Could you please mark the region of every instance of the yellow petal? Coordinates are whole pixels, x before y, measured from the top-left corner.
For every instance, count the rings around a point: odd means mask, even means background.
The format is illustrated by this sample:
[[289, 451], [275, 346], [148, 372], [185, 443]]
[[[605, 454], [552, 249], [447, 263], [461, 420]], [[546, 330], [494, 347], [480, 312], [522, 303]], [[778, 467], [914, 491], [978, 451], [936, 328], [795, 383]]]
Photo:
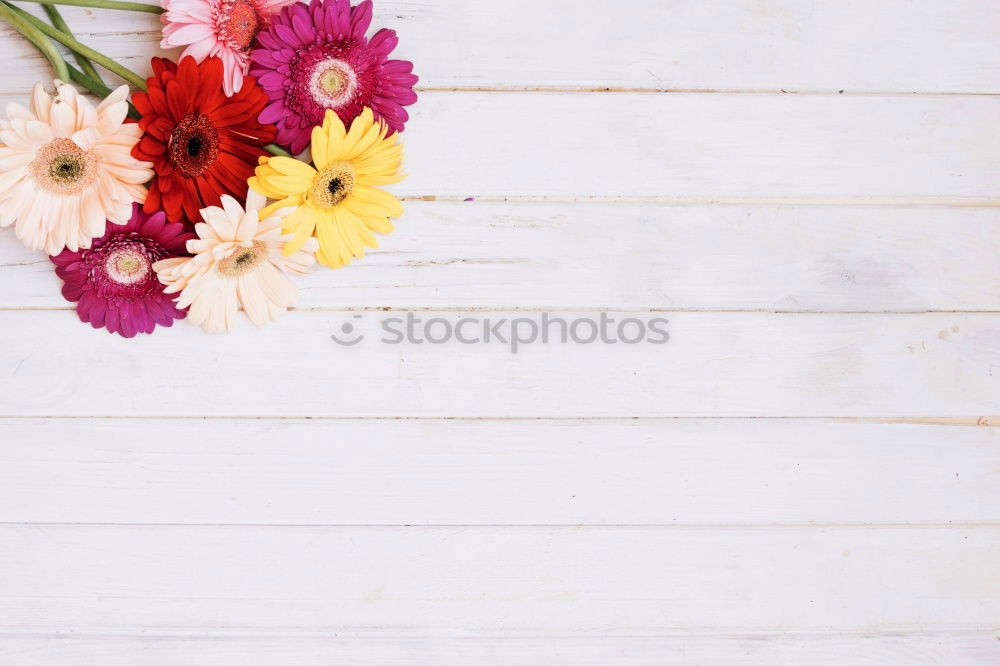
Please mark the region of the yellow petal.
[[259, 213], [259, 219], [264, 220], [271, 216], [273, 213], [282, 208], [298, 206], [302, 205], [302, 199], [301, 195], [293, 195], [288, 197], [278, 200], [262, 209]]
[[328, 151], [329, 141], [326, 133], [322, 127], [317, 126], [312, 129], [311, 136], [311, 150], [313, 161], [317, 169], [321, 170], [329, 164], [330, 160], [328, 156]]
[[[354, 212], [364, 217], [368, 216], [383, 217], [401, 217], [404, 211], [401, 203], [396, 197], [385, 191], [359, 184], [355, 186], [353, 193], [343, 202]], [[358, 211], [371, 211], [366, 214]]]
[[250, 189], [269, 198], [280, 198], [286, 196], [286, 194], [268, 186], [266, 182], [257, 176], [253, 176], [247, 180]]
[[294, 158], [278, 156], [270, 158], [268, 165], [280, 174], [311, 183], [317, 172], [315, 169], [307, 164]]
[[319, 212], [307, 206], [301, 206], [283, 219], [283, 229], [285, 233], [293, 231], [293, 238], [283, 247], [283, 255], [289, 256], [301, 250], [316, 228], [318, 220], [321, 216]]
[[[345, 265], [345, 258], [340, 238], [336, 231], [335, 224], [332, 219], [326, 219], [319, 222], [316, 231], [320, 245], [320, 249], [317, 253], [317, 260], [322, 264], [332, 268], [338, 268]], [[350, 256], [346, 255], [347, 262], [350, 262]]]

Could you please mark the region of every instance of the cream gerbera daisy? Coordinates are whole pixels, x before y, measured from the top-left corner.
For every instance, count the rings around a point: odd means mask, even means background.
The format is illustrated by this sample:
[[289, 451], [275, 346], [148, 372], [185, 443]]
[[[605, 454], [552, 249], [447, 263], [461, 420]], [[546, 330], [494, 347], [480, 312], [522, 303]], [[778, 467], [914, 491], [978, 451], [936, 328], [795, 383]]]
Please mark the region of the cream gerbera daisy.
[[167, 285], [164, 293], [181, 292], [176, 307], [190, 307], [187, 319], [213, 333], [232, 330], [240, 305], [257, 327], [275, 319], [297, 301], [297, 291], [285, 273], [305, 274], [315, 262], [316, 241], [312, 239], [292, 254], [282, 253], [289, 238], [281, 235], [281, 217], [286, 211], [279, 211], [260, 219], [260, 212], [266, 202], [263, 196], [249, 192], [246, 211], [230, 195], [221, 196], [222, 207], [208, 207], [200, 211], [203, 222], [194, 227], [199, 238], [187, 241], [187, 250], [196, 256], [188, 258], [173, 258], [155, 262], [153, 268], [161, 282]]
[[146, 195], [145, 183], [152, 178], [152, 164], [132, 158], [131, 150], [143, 134], [137, 124], [126, 124], [128, 86], [120, 86], [95, 108], [70, 85], [57, 81], [55, 98], [51, 97], [39, 83], [35, 85], [29, 110], [17, 104], [7, 105], [7, 120], [0, 120], [0, 227], [15, 224], [15, 234], [27, 247], [56, 255], [66, 248], [72, 251], [90, 247], [92, 238], [104, 236], [107, 221], [117, 224], [127, 224], [131, 216], [133, 202], [144, 202]]
[[293, 238], [285, 248], [286, 253], [298, 252], [312, 235], [319, 240], [318, 262], [332, 268], [338, 268], [365, 254], [365, 247], [378, 247], [372, 232], [387, 233], [394, 229], [389, 218], [402, 216], [403, 209], [397, 198], [375, 186], [399, 182], [403, 177], [400, 171], [403, 151], [395, 133], [387, 137], [387, 127], [374, 119], [371, 109], [366, 109], [352, 123], [350, 131], [346, 130], [337, 114], [328, 109], [322, 126], [312, 129], [311, 148], [315, 167], [288, 157], [262, 157], [253, 177], [248, 181], [251, 189], [278, 201], [267, 208], [263, 213], [283, 207], [297, 207], [283, 219], [284, 233], [293, 233]]

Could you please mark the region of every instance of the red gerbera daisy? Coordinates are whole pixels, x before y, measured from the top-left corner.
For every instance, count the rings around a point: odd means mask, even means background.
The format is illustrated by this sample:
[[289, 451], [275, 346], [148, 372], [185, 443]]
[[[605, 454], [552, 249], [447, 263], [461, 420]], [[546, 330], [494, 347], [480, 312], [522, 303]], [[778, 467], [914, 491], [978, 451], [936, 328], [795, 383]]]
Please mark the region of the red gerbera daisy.
[[273, 125], [259, 123], [256, 119], [268, 100], [254, 78], [248, 77], [239, 92], [227, 98], [223, 90], [223, 64], [218, 58], [209, 58], [198, 64], [192, 57], [185, 57], [179, 65], [162, 58], [152, 58], [153, 77], [147, 79], [148, 92], [133, 94], [133, 103], [142, 115], [139, 124], [145, 134], [131, 152], [135, 158], [154, 162], [155, 175], [143, 208], [147, 214], [163, 209], [169, 221], [197, 220], [199, 209], [220, 204], [221, 196], [228, 194], [242, 201], [248, 192], [247, 179], [253, 175], [259, 157], [268, 154], [263, 148], [275, 139], [276, 130]]

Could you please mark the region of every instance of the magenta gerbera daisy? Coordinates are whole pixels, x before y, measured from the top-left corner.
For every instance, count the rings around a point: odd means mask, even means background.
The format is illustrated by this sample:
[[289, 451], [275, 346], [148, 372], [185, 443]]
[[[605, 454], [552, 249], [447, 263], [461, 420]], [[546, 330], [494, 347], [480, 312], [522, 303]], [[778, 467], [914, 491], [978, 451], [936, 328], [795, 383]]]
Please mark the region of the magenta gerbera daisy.
[[82, 321], [130, 339], [138, 333], [152, 333], [156, 325], [171, 326], [173, 320], [183, 318], [187, 312], [176, 307], [176, 295], [164, 293], [165, 286], [158, 279], [151, 265], [156, 261], [181, 256], [190, 256], [185, 250], [186, 242], [195, 236], [190, 233], [183, 233], [183, 225], [167, 223], [163, 211], [147, 216], [136, 203], [129, 221], [124, 225], [108, 223], [105, 234], [93, 240], [90, 248], [77, 251], [65, 250], [51, 258], [59, 277], [65, 282], [61, 292], [68, 301], [77, 303], [76, 311]]
[[326, 109], [334, 110], [347, 127], [367, 107], [393, 131], [402, 131], [409, 116], [404, 106], [414, 103], [417, 97], [412, 88], [419, 78], [412, 73], [412, 62], [388, 59], [398, 41], [394, 31], [382, 28], [369, 39], [365, 37], [372, 18], [372, 1], [366, 0], [352, 8], [349, 0], [313, 0], [307, 5], [300, 3], [285, 7], [272, 20], [269, 28], [258, 35], [258, 48], [251, 52], [251, 71], [271, 100], [259, 117], [260, 122], [277, 124], [277, 143], [297, 155], [308, 145], [312, 128], [322, 124]]

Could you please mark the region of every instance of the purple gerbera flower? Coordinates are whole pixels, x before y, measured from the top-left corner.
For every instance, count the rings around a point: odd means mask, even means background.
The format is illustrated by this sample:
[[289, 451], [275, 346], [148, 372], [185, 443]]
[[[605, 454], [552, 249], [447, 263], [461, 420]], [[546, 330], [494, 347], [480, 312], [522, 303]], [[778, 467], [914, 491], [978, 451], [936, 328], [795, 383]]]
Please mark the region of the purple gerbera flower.
[[104, 236], [93, 239], [90, 249], [66, 250], [50, 258], [56, 267], [56, 273], [65, 283], [61, 291], [68, 301], [77, 302], [76, 312], [82, 321], [130, 339], [138, 333], [152, 333], [156, 325], [171, 326], [173, 319], [183, 318], [187, 312], [176, 307], [176, 295], [163, 293], [165, 286], [158, 279], [152, 268], [153, 262], [177, 256], [190, 256], [185, 249], [186, 242], [195, 235], [184, 232], [184, 225], [167, 223], [163, 212], [147, 215], [141, 212], [141, 206], [133, 203], [132, 216], [124, 226], [108, 222]]
[[258, 35], [258, 48], [253, 50], [250, 74], [257, 78], [271, 101], [259, 116], [260, 123], [276, 123], [278, 130], [276, 142], [298, 155], [309, 143], [312, 128], [322, 124], [326, 108], [334, 110], [347, 127], [367, 106], [393, 131], [402, 131], [409, 115], [403, 106], [414, 103], [417, 97], [412, 88], [419, 78], [412, 73], [412, 62], [387, 59], [398, 41], [394, 31], [381, 28], [369, 40], [365, 36], [372, 18], [372, 1], [366, 0], [352, 8], [349, 0], [312, 0], [309, 5], [298, 3], [285, 7], [271, 21], [269, 28]]

